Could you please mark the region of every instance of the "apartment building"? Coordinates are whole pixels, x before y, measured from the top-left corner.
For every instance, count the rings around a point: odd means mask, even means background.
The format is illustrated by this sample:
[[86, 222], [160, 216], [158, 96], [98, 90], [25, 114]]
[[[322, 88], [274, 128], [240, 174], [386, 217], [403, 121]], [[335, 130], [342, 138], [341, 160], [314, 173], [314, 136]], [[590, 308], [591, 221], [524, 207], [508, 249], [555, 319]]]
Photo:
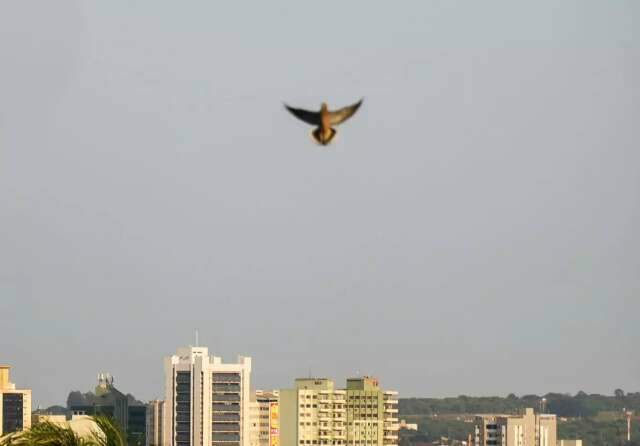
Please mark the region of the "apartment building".
[[10, 366], [6, 365], [0, 365], [0, 437], [15, 432], [22, 431], [31, 427], [31, 400], [32, 393], [30, 389], [16, 389], [15, 384], [10, 382]]
[[523, 415], [477, 415], [475, 425], [475, 446], [556, 446], [557, 438], [557, 423], [556, 416], [552, 414], [536, 414], [532, 408], [527, 408]]
[[383, 446], [393, 446], [398, 445], [397, 392], [381, 390], [376, 379], [368, 377], [347, 379], [347, 389], [336, 389], [333, 381], [325, 378], [309, 378], [296, 380], [294, 389], [280, 390], [281, 433], [280, 438], [281, 446], [322, 445]]
[[399, 428], [397, 391], [383, 391], [380, 387], [377, 379], [370, 377], [348, 379], [346, 392], [347, 398], [347, 433], [348, 445], [359, 446], [392, 446], [398, 444], [398, 434]]
[[346, 391], [336, 389], [333, 381], [326, 378], [304, 378], [295, 380], [295, 389], [280, 389], [280, 409], [281, 421], [280, 440], [281, 446], [316, 445], [346, 445]]
[[251, 357], [239, 357], [237, 363], [223, 363], [222, 357], [210, 356], [207, 347], [187, 347], [178, 349], [176, 355], [165, 358], [165, 390], [164, 441], [167, 446], [250, 446], [250, 406], [251, 394], [250, 389]]

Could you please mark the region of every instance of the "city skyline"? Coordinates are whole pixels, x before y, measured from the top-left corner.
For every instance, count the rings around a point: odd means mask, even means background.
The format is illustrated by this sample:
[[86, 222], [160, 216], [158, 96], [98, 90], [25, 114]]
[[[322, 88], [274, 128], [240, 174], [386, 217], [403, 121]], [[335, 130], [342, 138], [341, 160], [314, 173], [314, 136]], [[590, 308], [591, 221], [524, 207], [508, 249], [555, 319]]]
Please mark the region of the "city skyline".
[[[295, 376], [326, 375], [340, 381], [359, 374], [376, 375], [403, 396], [492, 395], [580, 391], [611, 394], [615, 388], [640, 389], [640, 298], [640, 154], [639, 148], [640, 2], [579, 1], [485, 2], [410, 0], [402, 6], [382, 1], [328, 2], [312, 14], [299, 0], [258, 3], [248, 12], [242, 5], [199, 2], [190, 6], [146, 0], [36, 2], [23, 0], [0, 3], [0, 363], [12, 363], [15, 382], [32, 390], [35, 405], [63, 404], [69, 391], [93, 388], [96, 373], [110, 371], [118, 388], [130, 389], [144, 401], [162, 397], [162, 358], [193, 340], [193, 329], [200, 329], [200, 343], [228, 360], [244, 354], [253, 358], [257, 388], [285, 388]], [[363, 106], [328, 148], [317, 148], [281, 103], [317, 110], [321, 103], [346, 104], [364, 96]]]
[[[59, 401], [55, 401], [43, 404], [38, 399], [35, 393], [33, 399], [33, 410], [44, 409], [53, 406], [66, 406], [69, 393], [78, 391], [82, 393], [93, 388], [97, 377], [99, 384], [107, 375], [112, 384], [121, 386], [130, 394], [138, 400], [143, 402], [164, 401], [166, 397], [166, 360], [172, 356], [165, 355], [161, 362], [165, 364], [164, 372], [160, 372], [161, 378], [160, 386], [149, 398], [129, 386], [130, 381], [126, 379], [116, 381], [117, 377], [108, 371], [101, 371], [87, 378], [88, 385], [79, 385], [68, 390], [59, 389], [65, 396]], [[308, 369], [306, 374], [302, 374], [298, 376], [288, 375], [286, 371], [282, 372], [281, 381], [285, 382], [282, 386], [257, 383], [254, 383], [254, 376], [260, 372], [254, 368], [251, 372], [251, 391], [269, 392], [273, 390], [281, 390], [290, 387], [290, 381], [310, 379], [325, 379], [329, 378], [338, 382], [361, 378], [368, 378], [379, 379], [381, 375], [368, 371], [358, 370], [351, 374], [346, 374], [342, 377], [335, 379], [337, 375], [329, 370], [325, 373], [317, 373], [312, 369]], [[536, 395], [542, 396], [551, 393], [574, 395], [581, 391], [589, 394], [609, 396], [614, 395], [621, 386], [617, 386], [609, 390], [601, 391], [592, 391], [588, 389], [580, 389], [573, 392], [560, 389], [537, 391], [521, 391], [511, 390], [502, 394], [494, 393], [463, 393], [438, 395], [432, 394], [402, 395], [399, 399], [416, 398], [438, 398], [457, 397], [463, 395], [471, 397], [506, 397], [512, 394], [517, 396]], [[212, 357], [216, 357], [223, 363], [231, 359], [246, 358], [252, 363], [252, 355], [237, 355], [221, 356], [215, 351], [209, 349], [206, 343], [199, 342], [176, 347], [176, 351], [184, 351], [188, 349], [198, 349], [208, 351]], [[631, 393], [640, 392], [639, 388], [625, 388], [624, 391]], [[4, 366], [16, 369], [12, 364]], [[21, 386], [30, 389], [30, 385]], [[400, 388], [400, 384], [392, 388]]]

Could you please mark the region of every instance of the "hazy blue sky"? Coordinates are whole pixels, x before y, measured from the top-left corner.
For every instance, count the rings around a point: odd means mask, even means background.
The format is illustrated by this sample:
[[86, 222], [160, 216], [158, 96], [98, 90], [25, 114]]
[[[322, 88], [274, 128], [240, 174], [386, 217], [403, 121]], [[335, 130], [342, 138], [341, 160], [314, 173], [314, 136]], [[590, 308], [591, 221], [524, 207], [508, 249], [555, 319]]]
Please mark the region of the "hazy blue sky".
[[[322, 7], [298, 0], [258, 2], [188, 2], [112, 0], [102, 2], [17, 0], [0, 2], [0, 362], [12, 363], [14, 383], [33, 388], [35, 404], [64, 403], [68, 391], [93, 389], [98, 371], [111, 371], [118, 387], [143, 399], [162, 396], [162, 358], [192, 341], [197, 327], [202, 343], [231, 361], [238, 354], [253, 356], [256, 388], [283, 387], [309, 372], [338, 379], [358, 373], [372, 373], [404, 396], [485, 395], [515, 393], [640, 390], [640, 3], [636, 1], [325, 1]], [[312, 144], [309, 128], [283, 111], [282, 100], [298, 106], [345, 105], [365, 96], [362, 111], [340, 129], [336, 144], [326, 151]]]

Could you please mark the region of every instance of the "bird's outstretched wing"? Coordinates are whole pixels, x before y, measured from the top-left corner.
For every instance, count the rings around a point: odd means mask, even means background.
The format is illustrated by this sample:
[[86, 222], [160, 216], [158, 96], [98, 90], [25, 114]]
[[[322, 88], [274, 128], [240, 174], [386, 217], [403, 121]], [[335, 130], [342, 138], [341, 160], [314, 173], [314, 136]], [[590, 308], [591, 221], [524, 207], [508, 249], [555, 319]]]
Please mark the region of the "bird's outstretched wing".
[[291, 107], [284, 103], [286, 109], [296, 117], [301, 120], [307, 123], [315, 126], [319, 126], [321, 122], [320, 113]]
[[360, 101], [352, 105], [333, 111], [329, 112], [330, 119], [331, 125], [338, 125], [342, 123], [354, 115], [361, 105], [364, 99], [361, 99]]

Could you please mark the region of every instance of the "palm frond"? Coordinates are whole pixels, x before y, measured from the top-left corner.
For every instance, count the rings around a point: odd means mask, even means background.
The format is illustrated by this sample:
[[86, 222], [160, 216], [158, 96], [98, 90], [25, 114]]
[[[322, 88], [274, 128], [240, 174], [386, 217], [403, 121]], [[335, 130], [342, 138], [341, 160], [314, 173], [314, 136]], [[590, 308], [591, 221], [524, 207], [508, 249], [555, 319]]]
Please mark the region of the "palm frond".
[[42, 422], [23, 432], [14, 434], [3, 440], [0, 446], [91, 446], [90, 442], [82, 438], [69, 427], [65, 426], [61, 426], [50, 422]]
[[103, 415], [93, 416], [92, 418], [98, 427], [99, 431], [92, 432], [91, 439], [95, 444], [97, 446], [127, 446], [125, 434], [120, 425], [112, 418]]

